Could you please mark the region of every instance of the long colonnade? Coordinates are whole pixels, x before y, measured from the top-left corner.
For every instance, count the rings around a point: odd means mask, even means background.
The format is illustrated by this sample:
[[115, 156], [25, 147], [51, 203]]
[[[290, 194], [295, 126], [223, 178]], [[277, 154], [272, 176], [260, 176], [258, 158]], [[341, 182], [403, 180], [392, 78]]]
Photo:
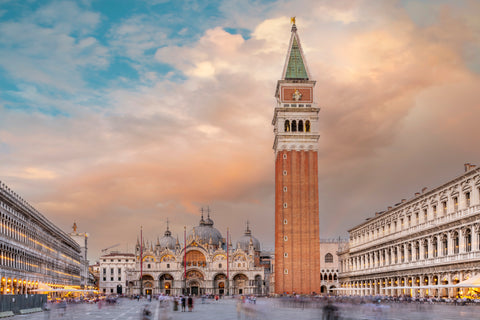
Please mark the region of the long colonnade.
[[480, 170], [468, 164], [463, 175], [429, 192], [425, 188], [410, 201], [404, 199], [393, 207], [389, 207], [387, 211], [378, 213], [366, 222], [350, 230], [350, 241], [348, 247], [339, 253], [340, 267], [339, 279], [341, 284], [339, 292], [358, 295], [398, 295], [403, 294], [415, 296], [454, 296], [463, 290], [452, 286], [473, 276], [479, 272], [478, 267], [480, 260]]

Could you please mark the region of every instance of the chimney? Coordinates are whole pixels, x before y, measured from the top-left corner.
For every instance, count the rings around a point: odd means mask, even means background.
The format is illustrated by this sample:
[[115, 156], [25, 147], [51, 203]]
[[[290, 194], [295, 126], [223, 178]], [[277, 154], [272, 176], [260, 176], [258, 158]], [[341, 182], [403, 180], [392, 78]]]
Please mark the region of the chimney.
[[421, 193], [420, 192], [416, 192], [415, 194], [415, 198], [416, 197], [420, 196]]
[[468, 172], [470, 169], [470, 163], [466, 163], [465, 162], [464, 167], [465, 172]]
[[387, 210], [391, 210], [392, 208], [392, 206], [388, 206]]
[[401, 203], [405, 203], [406, 201], [406, 199], [402, 199], [401, 202]]
[[422, 189], [422, 193], [426, 193], [424, 192], [429, 188], [425, 187], [423, 188]]

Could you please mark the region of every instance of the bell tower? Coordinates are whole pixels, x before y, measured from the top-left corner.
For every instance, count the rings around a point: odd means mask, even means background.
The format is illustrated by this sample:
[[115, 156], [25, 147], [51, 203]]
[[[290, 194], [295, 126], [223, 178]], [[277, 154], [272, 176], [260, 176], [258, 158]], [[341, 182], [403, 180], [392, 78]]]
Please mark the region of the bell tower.
[[275, 94], [276, 104], [272, 123], [274, 127], [275, 175], [275, 294], [289, 293], [308, 294], [320, 292], [320, 250], [319, 227], [318, 172], [317, 152], [319, 135], [318, 116], [320, 109], [315, 103], [314, 94], [314, 87], [317, 81], [312, 80], [306, 63], [294, 19], [293, 17], [290, 41], [281, 80], [278, 80]]

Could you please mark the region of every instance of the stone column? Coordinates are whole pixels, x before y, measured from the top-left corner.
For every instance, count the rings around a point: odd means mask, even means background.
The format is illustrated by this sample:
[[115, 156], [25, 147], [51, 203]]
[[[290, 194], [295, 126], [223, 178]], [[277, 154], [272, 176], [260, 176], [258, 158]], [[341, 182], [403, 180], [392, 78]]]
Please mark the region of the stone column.
[[463, 229], [459, 229], [458, 231], [459, 239], [459, 252], [460, 254], [466, 252], [465, 243], [466, 245], [465, 238], [466, 234], [465, 231], [467, 230]]
[[472, 252], [475, 251], [479, 251], [478, 244], [479, 236], [478, 229], [479, 231], [479, 226], [478, 224], [474, 224], [471, 229], [472, 241]]

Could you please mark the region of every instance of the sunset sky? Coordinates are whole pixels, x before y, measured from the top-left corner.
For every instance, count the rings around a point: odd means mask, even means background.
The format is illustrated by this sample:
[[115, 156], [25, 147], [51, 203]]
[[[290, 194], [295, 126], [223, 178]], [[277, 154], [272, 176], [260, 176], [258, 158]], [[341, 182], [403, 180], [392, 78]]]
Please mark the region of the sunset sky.
[[152, 241], [163, 235], [168, 218], [173, 235], [183, 240], [183, 228], [198, 224], [200, 207], [210, 205], [215, 226], [225, 235], [229, 226], [234, 243], [242, 235], [246, 220], [264, 248], [274, 249], [274, 164], [272, 119], [275, 87], [284, 65], [290, 33], [290, 16], [296, 16], [298, 30], [312, 78], [317, 81], [315, 94], [320, 110], [319, 170], [320, 238], [347, 237], [347, 230], [404, 198], [410, 199], [425, 186], [431, 189], [462, 174], [464, 162], [480, 165], [480, 1], [411, 1], [227, 0], [211, 1], [189, 0], [18, 1], [0, 0], [0, 179], [67, 233], [75, 220], [80, 232], [89, 232], [89, 256], [93, 262], [100, 254], [100, 249], [119, 243], [118, 250], [132, 250], [142, 224], [146, 238]]

